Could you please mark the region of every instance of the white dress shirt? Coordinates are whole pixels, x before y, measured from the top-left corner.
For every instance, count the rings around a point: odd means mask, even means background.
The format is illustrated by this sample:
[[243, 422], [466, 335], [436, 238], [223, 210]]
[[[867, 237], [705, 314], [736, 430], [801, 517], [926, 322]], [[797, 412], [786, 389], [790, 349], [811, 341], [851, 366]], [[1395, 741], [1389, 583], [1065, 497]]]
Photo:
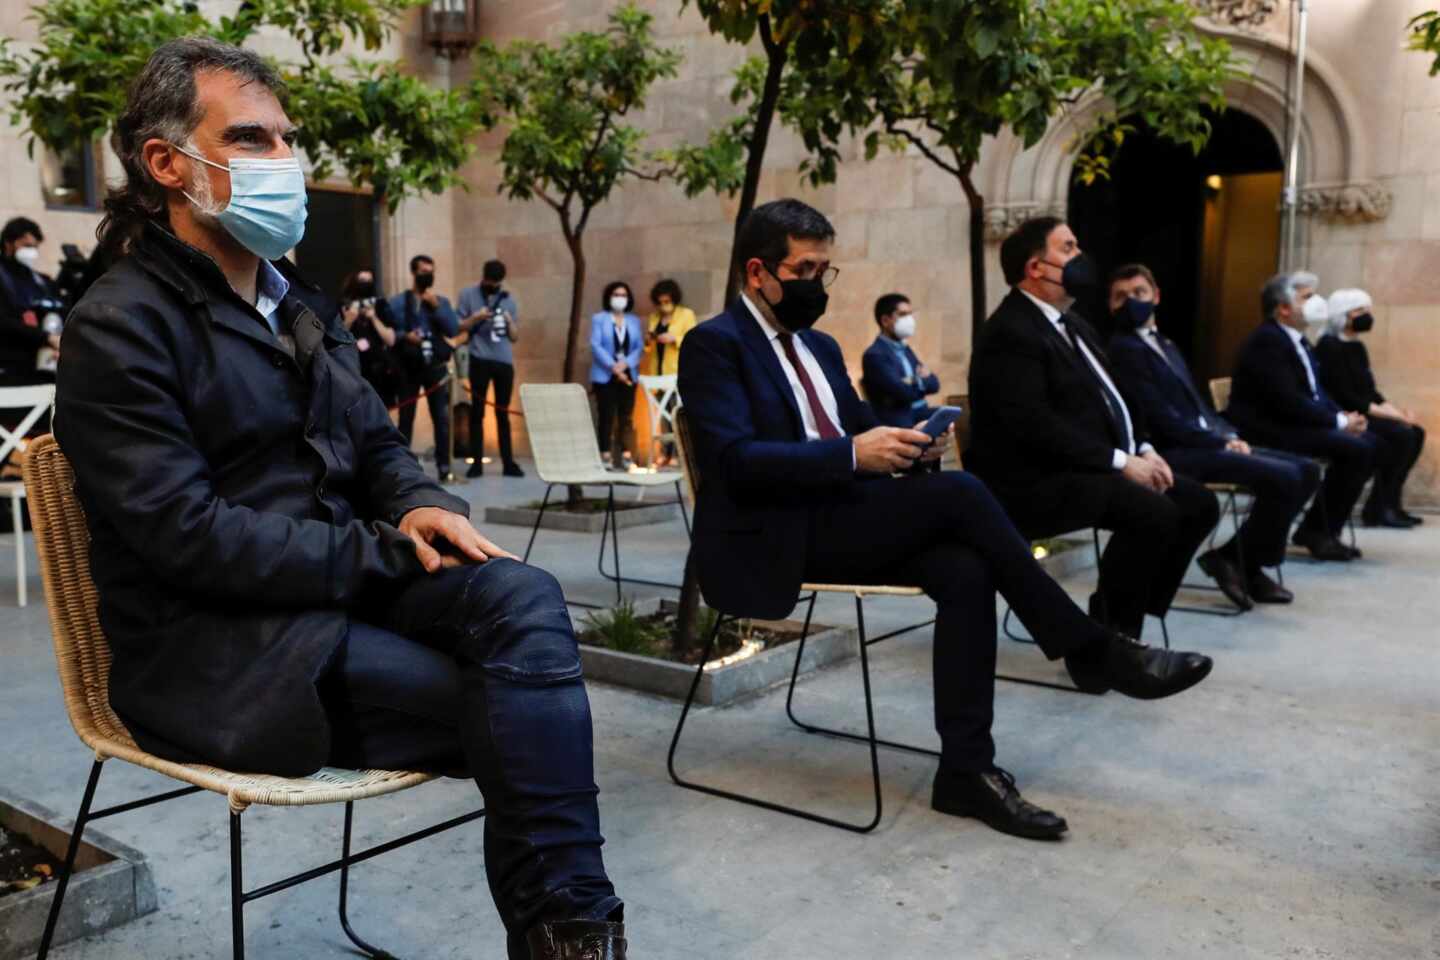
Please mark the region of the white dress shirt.
[[[803, 386], [778, 338], [781, 332], [770, 323], [747, 296], [742, 294], [742, 300], [767, 338], [789, 383], [801, 416], [806, 439], [812, 441], [822, 439]], [[801, 337], [791, 336], [791, 343], [814, 388], [822, 408], [840, 434], [845, 435], [834, 393], [822, 368]], [[852, 464], [854, 456], [852, 444]]]
[[[264, 318], [272, 333], [278, 337], [282, 336], [278, 308], [289, 290], [289, 283], [270, 261], [261, 258], [257, 276], [257, 285], [255, 309]], [[286, 331], [283, 335], [288, 336], [290, 332]]]
[[[1082, 356], [1112, 395], [1121, 412], [1130, 441], [1130, 449], [1124, 450], [1117, 448], [1112, 452], [1112, 467], [1116, 470], [1123, 470], [1129, 456], [1138, 453], [1143, 454], [1155, 449], [1148, 443], [1141, 444], [1137, 451], [1135, 447], [1133, 422], [1120, 392], [1097, 359], [1091, 352], [1084, 339], [1077, 336], [1074, 343], [1078, 344]], [[1061, 323], [1062, 314], [1056, 307], [1017, 287], [1020, 292], [1039, 308], [1056, 332], [1069, 347], [1073, 342]]]
[[[1318, 391], [1316, 378], [1309, 355], [1302, 345], [1303, 332], [1281, 323], [1280, 328], [1289, 336], [1305, 370], [1311, 393], [1312, 399], [1318, 399]], [[1337, 412], [1336, 418], [1337, 429], [1345, 430], [1348, 425], [1348, 419], [1344, 412]]]

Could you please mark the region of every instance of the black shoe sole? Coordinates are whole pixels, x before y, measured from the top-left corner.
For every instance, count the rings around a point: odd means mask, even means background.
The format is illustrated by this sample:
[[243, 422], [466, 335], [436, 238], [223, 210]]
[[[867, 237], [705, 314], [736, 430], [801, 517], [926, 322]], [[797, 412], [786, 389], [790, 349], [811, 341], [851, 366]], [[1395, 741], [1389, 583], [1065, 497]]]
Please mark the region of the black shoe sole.
[[1068, 824], [1062, 819], [1059, 827], [1045, 829], [1029, 827], [1022, 823], [990, 817], [966, 808], [962, 804], [946, 803], [932, 798], [932, 809], [939, 813], [958, 817], [976, 819], [998, 832], [1025, 839], [1045, 841], [1059, 841], [1068, 830]]

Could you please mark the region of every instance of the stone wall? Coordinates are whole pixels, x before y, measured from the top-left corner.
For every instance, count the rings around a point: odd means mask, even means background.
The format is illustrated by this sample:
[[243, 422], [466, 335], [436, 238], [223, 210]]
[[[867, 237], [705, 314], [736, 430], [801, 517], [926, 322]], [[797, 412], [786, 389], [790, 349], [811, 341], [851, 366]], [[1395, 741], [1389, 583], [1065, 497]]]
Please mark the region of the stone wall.
[[[1422, 410], [1432, 435], [1440, 425], [1440, 279], [1440, 78], [1429, 78], [1424, 56], [1403, 52], [1404, 22], [1428, 0], [1357, 0], [1353, 3], [1312, 5], [1310, 86], [1302, 135], [1302, 190], [1309, 212], [1301, 221], [1302, 259], [1321, 274], [1324, 292], [1343, 286], [1365, 286], [1376, 299], [1377, 328], [1368, 338], [1382, 388], [1398, 402]], [[965, 202], [956, 183], [921, 157], [884, 155], [868, 165], [851, 146], [837, 184], [810, 191], [795, 174], [801, 155], [796, 138], [776, 127], [759, 199], [798, 195], [831, 214], [840, 232], [836, 263], [842, 271], [824, 327], [839, 339], [858, 377], [860, 353], [875, 335], [870, 306], [878, 295], [897, 289], [912, 296], [920, 320], [914, 346], [941, 376], [945, 392], [962, 392], [970, 350]], [[402, 276], [405, 260], [422, 248], [436, 257], [444, 293], [476, 280], [483, 261], [497, 256], [507, 262], [525, 329], [516, 351], [519, 381], [559, 380], [570, 289], [570, 259], [553, 212], [540, 203], [515, 204], [496, 194], [498, 136], [488, 136], [465, 173], [471, 190], [406, 204], [385, 222], [382, 243], [388, 276]], [[702, 316], [720, 310], [735, 207], [733, 199], [711, 195], [689, 200], [673, 187], [634, 182], [596, 212], [587, 236], [586, 324], [608, 279], [625, 279], [643, 297], [656, 278], [674, 276]], [[709, 36], [693, 8], [681, 14], [677, 0], [646, 0], [662, 39], [686, 53], [679, 77], [658, 86], [639, 121], [659, 145], [698, 137], [731, 114], [729, 73], [746, 52]], [[997, 225], [1028, 213], [1063, 209], [1070, 162], [1068, 122], [1060, 122], [1042, 144], [1027, 152], [1006, 136], [988, 145], [976, 176]], [[0, 179], [0, 215], [32, 215], [48, 230], [44, 264], [53, 265], [61, 241], [90, 245], [95, 215], [44, 209], [37, 171], [12, 128], [0, 126], [0, 158], [10, 175]], [[486, 0], [481, 9], [484, 34], [499, 43], [518, 38], [551, 39], [574, 29], [601, 27], [615, 0]], [[1280, 131], [1286, 58], [1284, 11], [1258, 32], [1231, 35], [1247, 67], [1230, 88], [1231, 102]], [[388, 49], [437, 82], [462, 82], [482, 64], [449, 65], [422, 48], [414, 18]], [[1440, 458], [1434, 444], [1411, 483], [1413, 498], [1440, 502]], [[10, 36], [34, 36], [17, 4], [0, 4], [0, 27]], [[993, 242], [987, 244], [987, 282], [992, 305], [1004, 293]]]

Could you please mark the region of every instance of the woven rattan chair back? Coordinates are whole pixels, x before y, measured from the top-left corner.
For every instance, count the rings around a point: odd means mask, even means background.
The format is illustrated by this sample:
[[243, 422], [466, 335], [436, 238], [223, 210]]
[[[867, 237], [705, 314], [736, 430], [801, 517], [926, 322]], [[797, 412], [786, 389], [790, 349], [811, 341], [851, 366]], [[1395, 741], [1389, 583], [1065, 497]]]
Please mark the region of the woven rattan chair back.
[[673, 419], [676, 449], [692, 502], [698, 503], [698, 494], [700, 486], [700, 473], [693, 443], [693, 438], [686, 409], [682, 407], [675, 410]]
[[1212, 379], [1208, 382], [1214, 408], [1218, 412], [1222, 413], [1228, 408], [1232, 384], [1232, 378], [1227, 377]]
[[591, 474], [604, 470], [586, 391], [580, 384], [544, 384], [526, 383], [519, 388], [520, 396], [536, 470], [540, 478], [548, 483], [563, 483], [577, 475]]
[[67, 712], [79, 738], [94, 749], [102, 739], [134, 744], [132, 738], [110, 708], [107, 688], [112, 655], [98, 619], [98, 594], [91, 578], [89, 535], [84, 513], [76, 494], [74, 473], [52, 434], [31, 441], [23, 469], [36, 547], [42, 572], [58, 669]]

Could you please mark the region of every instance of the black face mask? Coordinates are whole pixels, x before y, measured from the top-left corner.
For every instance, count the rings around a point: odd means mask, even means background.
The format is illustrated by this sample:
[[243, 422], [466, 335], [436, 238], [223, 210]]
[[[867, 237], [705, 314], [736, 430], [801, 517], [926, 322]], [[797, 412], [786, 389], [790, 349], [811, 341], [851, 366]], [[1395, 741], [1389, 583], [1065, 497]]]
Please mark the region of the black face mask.
[[1068, 261], [1062, 266], [1043, 259], [1041, 262], [1061, 270], [1062, 274], [1060, 284], [1069, 296], [1078, 299], [1095, 289], [1098, 285], [1098, 277], [1093, 261], [1085, 254], [1081, 253]]
[[772, 303], [761, 293], [780, 325], [790, 332], [795, 333], [813, 326], [827, 309], [829, 296], [820, 277], [804, 280], [782, 280], [767, 266], [767, 270], [781, 282], [782, 298], [778, 303]]
[[493, 297], [500, 289], [499, 284], [484, 282], [480, 284], [481, 293], [488, 297]]
[[434, 285], [434, 273], [419, 273], [415, 275], [415, 285], [418, 290], [422, 292], [427, 291]]
[[1140, 300], [1133, 297], [1127, 297], [1125, 303], [1112, 315], [1117, 329], [1138, 329], [1146, 325], [1154, 313], [1155, 307], [1153, 302]]
[[358, 282], [353, 285], [350, 295], [352, 299], [366, 299], [375, 297], [375, 285], [373, 281], [366, 281], [364, 282]]
[[1351, 328], [1354, 333], [1364, 333], [1370, 331], [1374, 325], [1374, 318], [1371, 313], [1367, 312], [1358, 316], [1351, 320]]

